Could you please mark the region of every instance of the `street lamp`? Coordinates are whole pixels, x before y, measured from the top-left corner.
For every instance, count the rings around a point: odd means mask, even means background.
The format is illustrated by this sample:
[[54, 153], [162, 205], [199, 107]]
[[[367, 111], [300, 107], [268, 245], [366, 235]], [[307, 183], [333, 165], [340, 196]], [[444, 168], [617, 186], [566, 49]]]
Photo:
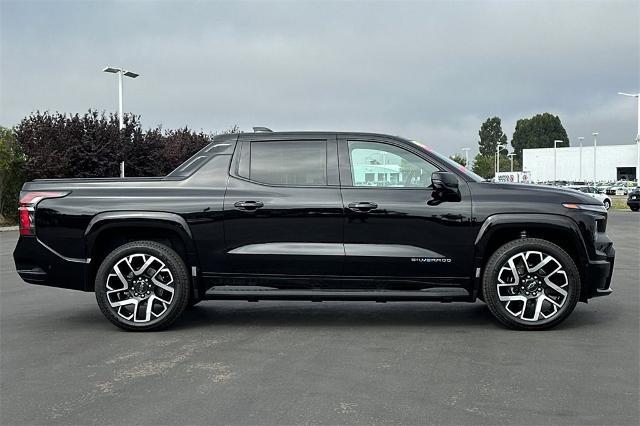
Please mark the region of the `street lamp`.
[[591, 134], [594, 138], [594, 156], [593, 160], [594, 160], [593, 180], [594, 186], [596, 183], [596, 161], [597, 141], [597, 136], [600, 134], [597, 132], [595, 132]]
[[582, 136], [578, 137], [580, 149], [579, 150], [579, 179], [581, 183], [582, 181], [582, 150], [584, 137], [580, 137]]
[[495, 169], [495, 173], [494, 178], [496, 177], [498, 172], [499, 172], [499, 154], [503, 147], [507, 145], [505, 144], [499, 144], [496, 146], [496, 150]]
[[124, 128], [123, 119], [123, 75], [132, 78], [136, 78], [140, 75], [131, 71], [127, 71], [122, 68], [109, 67], [105, 67], [102, 72], [113, 73], [118, 74], [119, 82], [118, 89], [119, 87], [119, 107], [118, 111], [119, 123], [119, 128], [120, 130]]
[[[105, 67], [102, 72], [113, 73], [117, 73], [119, 82], [118, 87], [119, 99], [118, 108], [119, 130], [121, 130], [124, 128], [123, 117], [123, 76], [134, 78], [138, 77], [140, 75], [131, 71], [127, 71], [122, 68], [109, 67]], [[124, 160], [120, 165], [120, 176], [124, 178]]]
[[465, 154], [465, 166], [468, 170], [470, 168], [469, 161], [469, 154], [470, 148], [462, 148], [462, 150]]
[[638, 109], [637, 132], [636, 138], [637, 148], [637, 153], [636, 176], [636, 181], [638, 186], [640, 186], [640, 93], [635, 94], [631, 94], [622, 92], [617, 93], [624, 96], [635, 97], [637, 100], [638, 105]]
[[554, 185], [557, 185], [557, 145], [558, 143], [562, 143], [565, 141], [561, 140], [554, 140]]
[[513, 157], [517, 154], [513, 152], [506, 155], [509, 157], [510, 157], [511, 165], [511, 172], [513, 172]]

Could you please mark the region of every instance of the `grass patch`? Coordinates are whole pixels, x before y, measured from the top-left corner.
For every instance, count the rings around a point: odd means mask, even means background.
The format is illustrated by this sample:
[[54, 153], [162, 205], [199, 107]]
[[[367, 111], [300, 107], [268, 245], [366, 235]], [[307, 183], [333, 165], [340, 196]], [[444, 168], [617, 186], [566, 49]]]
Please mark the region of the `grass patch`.
[[611, 196], [612, 202], [612, 207], [613, 209], [624, 210], [630, 210], [627, 204], [626, 205], [627, 200], [627, 196]]

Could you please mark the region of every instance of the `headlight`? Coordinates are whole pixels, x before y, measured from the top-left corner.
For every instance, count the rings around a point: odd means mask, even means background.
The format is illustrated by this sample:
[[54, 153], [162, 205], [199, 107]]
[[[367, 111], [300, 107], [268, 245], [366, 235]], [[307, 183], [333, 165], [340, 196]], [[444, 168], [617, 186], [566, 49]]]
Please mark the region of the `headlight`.
[[567, 203], [563, 203], [562, 205], [566, 208], [570, 209], [579, 210], [584, 210], [600, 212], [605, 212], [607, 211], [604, 205], [579, 204]]

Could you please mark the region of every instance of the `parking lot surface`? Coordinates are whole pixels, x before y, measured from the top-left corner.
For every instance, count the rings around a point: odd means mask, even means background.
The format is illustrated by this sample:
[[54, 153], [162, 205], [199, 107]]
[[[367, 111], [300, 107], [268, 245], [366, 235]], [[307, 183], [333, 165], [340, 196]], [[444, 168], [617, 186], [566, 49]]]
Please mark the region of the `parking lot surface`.
[[581, 304], [561, 326], [545, 332], [516, 332], [500, 327], [483, 304], [302, 302], [204, 302], [185, 314], [170, 330], [156, 333], [128, 333], [119, 330], [102, 317], [92, 294], [25, 284], [17, 277], [11, 256], [18, 232], [0, 232], [0, 424], [279, 424], [322, 423], [339, 424], [639, 424], [640, 273], [640, 213], [611, 212], [608, 231], [617, 250], [613, 295]]

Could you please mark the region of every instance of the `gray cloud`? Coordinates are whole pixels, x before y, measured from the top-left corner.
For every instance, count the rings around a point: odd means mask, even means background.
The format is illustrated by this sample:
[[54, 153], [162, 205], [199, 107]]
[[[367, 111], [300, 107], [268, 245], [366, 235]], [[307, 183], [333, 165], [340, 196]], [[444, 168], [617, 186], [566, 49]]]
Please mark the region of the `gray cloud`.
[[82, 112], [90, 108], [116, 110], [116, 79], [99, 71], [105, 65], [123, 65], [142, 74], [137, 81], [126, 80], [124, 109], [142, 115], [144, 126], [189, 127], [207, 130], [222, 129], [236, 123], [247, 131], [252, 125], [266, 125], [278, 130], [315, 129], [379, 131], [418, 139], [447, 154], [476, 144], [478, 127], [487, 116], [502, 116], [506, 132], [511, 135], [517, 119], [546, 111], [559, 114], [572, 139], [599, 130], [602, 144], [631, 143], [635, 135], [635, 110], [632, 100], [615, 95], [617, 91], [640, 91], [640, 2], [616, 2], [302, 2], [127, 2], [112, 3], [50, 2], [2, 2], [0, 22], [2, 44], [0, 124], [13, 125], [34, 109]]

